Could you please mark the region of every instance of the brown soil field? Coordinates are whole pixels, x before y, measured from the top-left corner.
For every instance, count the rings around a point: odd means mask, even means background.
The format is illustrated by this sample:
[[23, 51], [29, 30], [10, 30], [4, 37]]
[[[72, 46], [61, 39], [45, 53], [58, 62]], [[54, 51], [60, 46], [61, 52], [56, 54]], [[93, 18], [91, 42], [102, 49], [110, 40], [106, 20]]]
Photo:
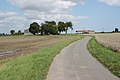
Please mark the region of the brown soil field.
[[2, 59], [15, 56], [22, 55], [34, 52], [34, 51], [49, 47], [60, 42], [66, 41], [70, 39], [78, 38], [78, 36], [74, 36], [62, 35], [54, 36], [56, 35], [51, 35], [49, 36], [8, 36], [0, 37], [0, 59]]
[[95, 34], [96, 38], [97, 41], [104, 46], [109, 48], [115, 51], [120, 51], [120, 33], [112, 33], [110, 34]]

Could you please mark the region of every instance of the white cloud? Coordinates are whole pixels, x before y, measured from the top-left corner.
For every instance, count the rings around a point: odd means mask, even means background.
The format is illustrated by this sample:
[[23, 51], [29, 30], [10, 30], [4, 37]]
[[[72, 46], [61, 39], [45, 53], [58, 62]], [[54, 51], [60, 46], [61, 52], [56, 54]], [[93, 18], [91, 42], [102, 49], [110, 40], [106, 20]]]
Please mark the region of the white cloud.
[[79, 4], [84, 5], [86, 0], [66, 0], [64, 1], [69, 1], [77, 3], [81, 3]]
[[14, 12], [4, 12], [0, 11], [0, 19], [1, 19], [12, 16], [16, 16], [18, 14]]
[[112, 6], [113, 5], [120, 6], [120, 0], [99, 0], [99, 1], [107, 4]]
[[[25, 17], [21, 17], [16, 14], [18, 13], [12, 12], [4, 12], [0, 11], [0, 27], [2, 30], [5, 29], [3, 30], [8, 29], [6, 30], [17, 29], [15, 30], [22, 29], [24, 27], [26, 20], [26, 18]], [[2, 29], [2, 28], [3, 28], [4, 29]]]
[[7, 17], [5, 18], [0, 20], [0, 23], [3, 24], [9, 23], [10, 24], [18, 24], [24, 22], [26, 19], [24, 17], [14, 16], [9, 16], [11, 17]]
[[42, 12], [48, 12], [46, 13], [51, 12], [57, 12], [57, 13], [66, 11], [67, 10], [71, 7], [75, 6], [77, 4], [75, 2], [60, 0], [10, 0], [10, 2], [14, 5], [19, 6], [22, 10], [26, 11], [27, 10], [36, 10]]
[[24, 16], [25, 14], [26, 18], [31, 19], [33, 19], [37, 20], [35, 19], [43, 20], [47, 20], [45, 19], [52, 20], [50, 19], [54, 20], [53, 19], [57, 20], [55, 19], [59, 20], [57, 19], [61, 20], [68, 19], [68, 21], [70, 17], [71, 18], [74, 20], [78, 18], [79, 19], [85, 17], [83, 16], [84, 17], [74, 16], [70, 15], [68, 12], [71, 8], [72, 7], [78, 4], [79, 1], [80, 4], [84, 4], [84, 0], [9, 0], [12, 4], [18, 6], [24, 11]]
[[[51, 20], [60, 21], [60, 20], [65, 21], [72, 20], [70, 21], [83, 19], [85, 18], [88, 18], [88, 16], [74, 16], [66, 13], [62, 13], [61, 15], [61, 13], [57, 13], [56, 15], [56, 13], [52, 14], [48, 13], [41, 13], [37, 11], [29, 11], [23, 14], [27, 17], [26, 18], [30, 20], [30, 19], [35, 20], [33, 19], [38, 20], [43, 20], [41, 21]], [[33, 15], [30, 14], [35, 14]]]

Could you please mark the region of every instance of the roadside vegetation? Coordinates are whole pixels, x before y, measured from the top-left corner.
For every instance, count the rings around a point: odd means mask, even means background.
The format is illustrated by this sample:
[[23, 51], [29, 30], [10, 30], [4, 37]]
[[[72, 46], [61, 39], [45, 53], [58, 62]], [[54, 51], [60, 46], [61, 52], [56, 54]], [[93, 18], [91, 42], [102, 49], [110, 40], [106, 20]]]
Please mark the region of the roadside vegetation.
[[[59, 41], [55, 44], [50, 44], [52, 45], [46, 48], [41, 49], [31, 53], [32, 54], [26, 54], [28, 55], [21, 56], [14, 58], [8, 59], [8, 60], [6, 59], [0, 60], [0, 80], [45, 80], [47, 75], [47, 73], [52, 62], [54, 58], [58, 53], [59, 55], [60, 50], [71, 43], [81, 38], [83, 38], [79, 35], [63, 35], [61, 41], [59, 37], [58, 39]], [[49, 43], [49, 42], [50, 41], [46, 42]]]
[[103, 47], [102, 45], [98, 43], [94, 37], [89, 41], [88, 45], [88, 49], [93, 56], [97, 58], [97, 60], [98, 60], [106, 67], [115, 75], [119, 77], [120, 77], [120, 52], [115, 52], [112, 50], [108, 48]]

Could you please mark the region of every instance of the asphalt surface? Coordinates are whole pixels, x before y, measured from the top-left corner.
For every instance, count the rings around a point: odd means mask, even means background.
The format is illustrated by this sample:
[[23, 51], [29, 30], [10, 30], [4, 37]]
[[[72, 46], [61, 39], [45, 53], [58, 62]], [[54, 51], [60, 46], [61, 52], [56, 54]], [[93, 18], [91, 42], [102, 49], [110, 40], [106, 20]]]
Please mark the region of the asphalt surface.
[[92, 56], [89, 52], [86, 47], [87, 43], [90, 39], [90, 37], [86, 37], [83, 39], [78, 41], [71, 44], [62, 50], [55, 58], [52, 64], [48, 73], [47, 78], [46, 80], [120, 80], [120, 78], [117, 77], [113, 75], [110, 71], [103, 67], [104, 66], [100, 63], [93, 57]]

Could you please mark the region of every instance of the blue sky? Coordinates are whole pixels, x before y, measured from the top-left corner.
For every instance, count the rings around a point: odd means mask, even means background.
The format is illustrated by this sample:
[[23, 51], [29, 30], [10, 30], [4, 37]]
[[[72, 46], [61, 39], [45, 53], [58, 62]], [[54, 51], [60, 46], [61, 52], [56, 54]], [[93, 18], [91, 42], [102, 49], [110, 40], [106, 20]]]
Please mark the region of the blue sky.
[[0, 0], [0, 33], [9, 33], [11, 29], [13, 29], [17, 31], [19, 30], [23, 30], [22, 31], [28, 28], [31, 22], [35, 21], [39, 23], [39, 24], [44, 21], [46, 20], [65, 21], [72, 21], [74, 26], [73, 25], [74, 31], [80, 29], [91, 29], [97, 31], [103, 31], [101, 30], [108, 31], [113, 31], [115, 27], [119, 28], [120, 30], [120, 0]]
[[78, 28], [91, 29], [93, 29], [97, 31], [101, 31], [102, 29], [106, 31], [111, 31], [116, 27], [120, 28], [120, 21], [119, 23], [120, 19], [120, 6], [113, 5], [111, 6], [104, 3], [101, 3], [96, 0], [87, 0], [87, 1], [86, 5], [79, 5], [73, 8], [73, 11], [71, 13], [74, 15], [80, 15], [84, 16], [85, 15], [89, 16], [89, 18], [85, 19], [79, 21], [79, 25]]

